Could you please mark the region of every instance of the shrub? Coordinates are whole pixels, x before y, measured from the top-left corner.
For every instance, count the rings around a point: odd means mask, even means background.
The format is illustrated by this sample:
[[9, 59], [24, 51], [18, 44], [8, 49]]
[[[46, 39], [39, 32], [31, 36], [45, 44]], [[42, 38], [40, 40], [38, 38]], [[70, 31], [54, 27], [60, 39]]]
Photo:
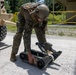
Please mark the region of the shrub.
[[63, 20], [63, 14], [61, 14], [55, 15], [55, 13], [53, 17], [53, 14], [50, 14], [48, 18], [48, 24], [54, 24], [61, 23]]
[[[55, 13], [53, 17], [53, 14], [49, 14], [48, 19], [48, 25], [55, 24], [59, 23], [63, 21], [63, 14], [61, 14], [55, 15]], [[16, 22], [17, 22], [18, 19], [17, 14], [14, 14], [14, 15], [11, 21]]]

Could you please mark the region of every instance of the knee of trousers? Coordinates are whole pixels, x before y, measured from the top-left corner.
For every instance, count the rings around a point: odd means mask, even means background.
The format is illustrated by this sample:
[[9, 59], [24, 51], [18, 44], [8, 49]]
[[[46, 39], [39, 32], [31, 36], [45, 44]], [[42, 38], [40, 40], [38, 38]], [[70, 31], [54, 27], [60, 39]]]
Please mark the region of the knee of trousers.
[[16, 38], [16, 40], [22, 37], [22, 33], [16, 33], [14, 37], [15, 40]]

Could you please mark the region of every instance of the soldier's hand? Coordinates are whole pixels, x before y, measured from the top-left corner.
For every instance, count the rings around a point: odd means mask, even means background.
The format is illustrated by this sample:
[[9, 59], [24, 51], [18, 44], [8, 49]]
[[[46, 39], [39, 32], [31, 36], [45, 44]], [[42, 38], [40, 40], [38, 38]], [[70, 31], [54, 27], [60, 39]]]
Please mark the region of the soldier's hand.
[[53, 54], [54, 53], [49, 50], [46, 50], [46, 51], [48, 54], [49, 55]]

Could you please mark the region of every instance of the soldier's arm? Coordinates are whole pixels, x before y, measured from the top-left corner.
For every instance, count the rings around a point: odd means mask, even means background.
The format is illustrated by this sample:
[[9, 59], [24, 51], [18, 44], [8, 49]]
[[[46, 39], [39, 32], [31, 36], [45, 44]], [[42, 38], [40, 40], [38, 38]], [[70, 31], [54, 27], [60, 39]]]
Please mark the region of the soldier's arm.
[[24, 42], [25, 48], [27, 52], [31, 50], [31, 39], [32, 27], [31, 23], [28, 21], [26, 21], [24, 31], [24, 36], [23, 34], [24, 38]]
[[32, 54], [31, 53], [31, 39], [32, 27], [31, 23], [28, 21], [26, 21], [24, 33], [24, 43], [26, 51], [27, 53], [28, 51], [28, 60], [30, 64], [33, 64], [34, 58]]
[[42, 28], [43, 30], [47, 30], [47, 26], [48, 20], [49, 19], [44, 20], [42, 24]]

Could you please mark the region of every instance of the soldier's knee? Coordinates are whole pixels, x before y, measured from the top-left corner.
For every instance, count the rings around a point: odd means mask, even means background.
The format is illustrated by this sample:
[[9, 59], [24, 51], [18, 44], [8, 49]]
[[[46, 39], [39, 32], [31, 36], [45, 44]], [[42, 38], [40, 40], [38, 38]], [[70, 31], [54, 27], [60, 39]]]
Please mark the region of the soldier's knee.
[[22, 34], [24, 30], [24, 24], [22, 24], [19, 22], [16, 23], [17, 29], [17, 33], [18, 33]]
[[14, 37], [14, 39], [17, 39], [22, 37], [22, 34], [20, 33], [16, 33]]

